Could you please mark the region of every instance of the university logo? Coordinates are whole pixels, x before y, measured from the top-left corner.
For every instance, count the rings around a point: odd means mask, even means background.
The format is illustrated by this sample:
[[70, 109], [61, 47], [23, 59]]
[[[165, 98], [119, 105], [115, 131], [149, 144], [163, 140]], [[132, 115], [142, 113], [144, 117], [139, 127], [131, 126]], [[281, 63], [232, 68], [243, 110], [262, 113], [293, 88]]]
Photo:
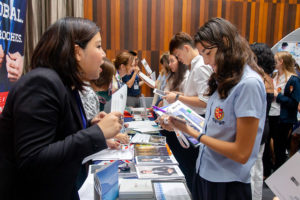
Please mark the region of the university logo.
[[215, 114], [215, 119], [219, 120], [220, 122], [224, 117], [224, 113], [223, 109], [219, 108], [221, 107], [216, 107], [215, 112], [214, 116]]

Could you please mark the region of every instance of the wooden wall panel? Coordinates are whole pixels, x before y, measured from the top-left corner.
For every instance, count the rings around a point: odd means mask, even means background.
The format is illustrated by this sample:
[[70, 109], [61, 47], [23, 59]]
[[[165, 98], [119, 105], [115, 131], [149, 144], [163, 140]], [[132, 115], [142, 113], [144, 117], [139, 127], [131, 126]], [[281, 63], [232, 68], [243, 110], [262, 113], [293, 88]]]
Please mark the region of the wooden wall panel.
[[[180, 31], [184, 31], [192, 35], [194, 35], [198, 28], [202, 25], [209, 19], [213, 17], [222, 17], [227, 19], [237, 26], [241, 33], [250, 43], [257, 42], [265, 42], [271, 47], [283, 37], [300, 26], [300, 0], [84, 0], [84, 12], [85, 17], [94, 20], [100, 27], [103, 40], [103, 47], [106, 51], [108, 58], [113, 59], [120, 52], [124, 50], [133, 50], [137, 51], [140, 58], [145, 58], [158, 75], [159, 67], [159, 57], [164, 51], [168, 51], [169, 40], [171, 39], [172, 35]], [[152, 96], [151, 89], [143, 85], [142, 90], [145, 96]]]

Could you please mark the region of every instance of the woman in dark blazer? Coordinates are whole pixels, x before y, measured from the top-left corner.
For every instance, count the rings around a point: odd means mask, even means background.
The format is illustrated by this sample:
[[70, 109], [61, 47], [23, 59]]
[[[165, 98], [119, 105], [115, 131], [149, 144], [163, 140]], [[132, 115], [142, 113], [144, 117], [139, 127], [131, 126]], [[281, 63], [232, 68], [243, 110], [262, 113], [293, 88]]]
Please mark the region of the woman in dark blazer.
[[3, 112], [0, 116], [0, 199], [79, 199], [77, 191], [76, 182], [82, 165], [81, 163], [84, 157], [97, 152], [107, 147], [105, 139], [110, 138], [119, 133], [121, 126], [121, 113], [100, 114], [90, 121], [87, 121], [78, 91], [82, 90], [85, 81], [93, 80], [98, 78], [105, 54], [101, 46], [101, 37], [97, 25], [89, 20], [78, 18], [62, 18], [48, 28], [35, 48], [31, 62], [32, 70], [21, 78], [10, 91]]

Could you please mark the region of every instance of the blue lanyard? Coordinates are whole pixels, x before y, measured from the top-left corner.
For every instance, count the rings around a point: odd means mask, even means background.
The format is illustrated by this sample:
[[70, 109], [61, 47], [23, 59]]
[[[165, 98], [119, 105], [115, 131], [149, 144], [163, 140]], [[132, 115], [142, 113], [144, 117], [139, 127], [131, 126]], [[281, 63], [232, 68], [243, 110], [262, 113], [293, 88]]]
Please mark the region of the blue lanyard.
[[87, 129], [87, 121], [85, 116], [83, 112], [83, 108], [80, 96], [77, 90], [75, 90], [73, 91], [76, 99], [77, 104], [79, 108], [82, 120], [84, 130], [86, 127]]

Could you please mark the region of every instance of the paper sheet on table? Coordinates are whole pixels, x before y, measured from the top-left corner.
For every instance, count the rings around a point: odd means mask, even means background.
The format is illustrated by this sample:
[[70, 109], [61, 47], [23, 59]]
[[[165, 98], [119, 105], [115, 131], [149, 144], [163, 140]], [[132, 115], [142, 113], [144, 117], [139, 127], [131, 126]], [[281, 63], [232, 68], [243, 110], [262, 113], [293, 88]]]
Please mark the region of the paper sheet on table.
[[154, 88], [155, 86], [155, 81], [150, 78], [143, 73], [142, 72], [138, 72], [140, 73], [138, 74], [140, 78], [141, 78], [148, 84]]
[[154, 187], [156, 199], [159, 200], [189, 200], [191, 199], [184, 183], [168, 182], [162, 182], [160, 183], [154, 183]]
[[127, 86], [125, 83], [120, 89], [113, 94], [112, 93], [111, 106], [111, 112], [119, 112], [124, 113], [125, 107], [126, 107], [127, 95]]
[[118, 150], [107, 149], [103, 150], [91, 155], [86, 157], [82, 162], [83, 164], [90, 160], [132, 160], [134, 156], [134, 145], [123, 146], [122, 149]]
[[299, 171], [300, 161], [300, 153], [298, 152], [286, 162], [265, 181], [266, 183], [276, 196], [278, 196], [280, 200], [293, 200], [300, 199], [300, 175]]
[[133, 122], [128, 122], [128, 128], [144, 133], [149, 132], [153, 132], [157, 131], [162, 130], [154, 121], [131, 121]]

